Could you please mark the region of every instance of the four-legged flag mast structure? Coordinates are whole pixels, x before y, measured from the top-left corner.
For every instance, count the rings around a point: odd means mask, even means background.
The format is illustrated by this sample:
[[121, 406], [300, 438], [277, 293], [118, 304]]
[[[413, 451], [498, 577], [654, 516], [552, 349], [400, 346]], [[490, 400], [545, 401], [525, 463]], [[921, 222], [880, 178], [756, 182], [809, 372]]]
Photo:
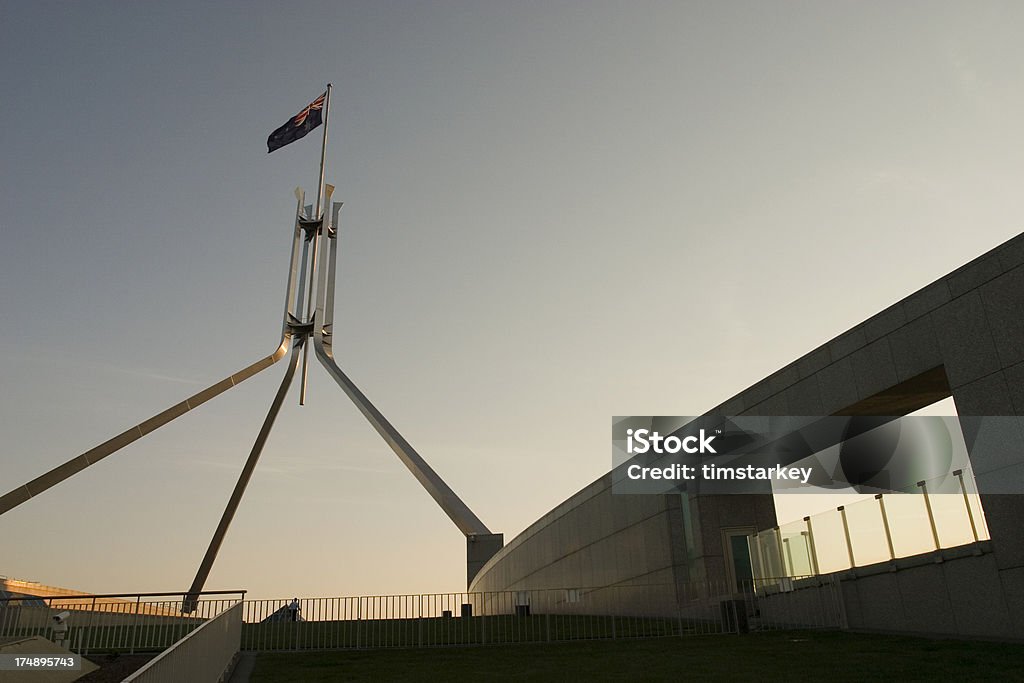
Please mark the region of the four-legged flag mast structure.
[[[0, 515], [25, 502], [271, 366], [288, 355], [285, 374], [238, 479], [181, 609], [192, 613], [297, 370], [302, 358], [300, 404], [304, 403], [309, 345], [311, 341], [318, 360], [429, 494], [467, 538], [467, 585], [503, 544], [503, 535], [492, 533], [349, 378], [335, 361], [332, 342], [341, 202], [331, 202], [334, 187], [324, 183], [331, 84], [326, 92], [268, 138], [269, 152], [299, 139], [320, 124], [322, 108], [323, 135], [316, 205], [304, 205], [305, 194], [296, 188], [296, 207], [280, 343], [272, 353], [220, 381], [3, 495], [0, 499]], [[329, 207], [331, 219], [325, 222]]]

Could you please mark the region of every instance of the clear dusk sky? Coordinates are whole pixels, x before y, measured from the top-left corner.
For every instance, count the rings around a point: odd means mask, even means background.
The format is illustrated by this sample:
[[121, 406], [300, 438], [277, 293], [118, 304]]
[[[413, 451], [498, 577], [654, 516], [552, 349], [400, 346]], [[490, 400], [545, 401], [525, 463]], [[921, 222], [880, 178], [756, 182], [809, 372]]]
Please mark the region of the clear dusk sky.
[[[1018, 233], [1024, 226], [1024, 4], [994, 2], [62, 2], [0, 0], [0, 494], [13, 488], [267, 354], [277, 345], [296, 184], [314, 190], [319, 132], [268, 156], [264, 139], [274, 129], [334, 82], [328, 178], [344, 202], [335, 350], [342, 367], [486, 523], [509, 538], [609, 468], [611, 415], [697, 415], [906, 295]], [[464, 539], [318, 365], [312, 366], [307, 407], [289, 396], [207, 586], [277, 597], [462, 590], [465, 573]], [[180, 590], [188, 586], [284, 371], [282, 363], [0, 518], [0, 573], [90, 591]]]

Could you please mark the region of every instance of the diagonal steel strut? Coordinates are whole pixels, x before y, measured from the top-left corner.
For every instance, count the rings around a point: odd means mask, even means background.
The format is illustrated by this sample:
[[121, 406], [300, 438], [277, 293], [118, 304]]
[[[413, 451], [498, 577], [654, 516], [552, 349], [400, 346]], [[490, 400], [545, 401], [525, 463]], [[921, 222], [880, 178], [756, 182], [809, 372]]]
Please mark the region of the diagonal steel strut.
[[329, 243], [327, 248], [321, 249], [321, 262], [318, 269], [317, 302], [313, 324], [314, 347], [318, 358], [332, 377], [420, 483], [466, 537], [491, 536], [491, 532], [486, 526], [429, 465], [338, 366], [333, 356], [332, 339], [337, 257], [337, 230], [339, 213], [342, 203], [334, 203], [332, 219], [326, 234]]
[[[311, 328], [306, 322], [295, 326], [297, 343], [292, 350], [292, 355], [279, 388], [235, 486], [188, 593], [183, 601], [182, 613], [193, 612], [226, 534], [248, 485], [295, 374], [300, 356], [300, 349], [303, 362], [302, 395], [305, 393], [305, 374], [309, 332]], [[317, 248], [320, 229], [323, 223], [323, 212], [319, 221], [314, 221], [308, 212], [304, 221], [300, 218], [298, 223], [305, 233], [297, 296], [294, 301], [297, 319], [305, 320], [312, 317], [311, 305], [303, 306], [307, 281], [309, 286], [309, 302], [312, 300]], [[325, 205], [329, 205], [333, 187], [327, 185]], [[307, 259], [311, 243], [313, 255]]]
[[281, 341], [274, 352], [237, 372], [91, 449], [75, 457], [3, 495], [0, 499], [0, 515], [5, 513], [139, 439], [149, 433], [181, 416], [274, 364], [288, 352], [293, 336], [293, 326], [298, 320], [294, 306], [299, 258], [299, 245], [302, 238], [300, 219], [304, 195], [296, 188], [298, 206], [292, 244], [291, 260], [286, 291]]
[[238, 506], [250, 480], [271, 430], [292, 382], [300, 357], [300, 350], [304, 345], [304, 338], [300, 338], [292, 350], [290, 359], [283, 379], [231, 495], [192, 584], [182, 606], [182, 613], [190, 613], [194, 611], [198, 600]]

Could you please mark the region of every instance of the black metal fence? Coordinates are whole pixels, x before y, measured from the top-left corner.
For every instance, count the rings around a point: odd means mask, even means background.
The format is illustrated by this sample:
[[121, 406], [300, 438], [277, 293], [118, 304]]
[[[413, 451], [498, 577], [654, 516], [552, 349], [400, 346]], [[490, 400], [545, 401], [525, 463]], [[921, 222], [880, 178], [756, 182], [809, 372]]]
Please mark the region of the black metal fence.
[[42, 636], [82, 655], [100, 652], [159, 652], [176, 642], [203, 623], [243, 600], [245, 591], [209, 591], [201, 593], [193, 612], [186, 614], [182, 612], [184, 593], [153, 593], [74, 595], [42, 597], [20, 597], [0, 598], [0, 638]]
[[664, 637], [796, 629], [830, 629], [842, 626], [837, 582], [828, 576], [796, 582], [789, 582], [761, 593], [729, 591], [725, 586], [704, 584], [668, 589], [675, 597], [667, 601], [656, 598], [665, 594], [667, 586], [622, 586], [471, 593], [454, 593], [245, 601], [241, 649], [253, 651], [283, 651], [431, 647]]

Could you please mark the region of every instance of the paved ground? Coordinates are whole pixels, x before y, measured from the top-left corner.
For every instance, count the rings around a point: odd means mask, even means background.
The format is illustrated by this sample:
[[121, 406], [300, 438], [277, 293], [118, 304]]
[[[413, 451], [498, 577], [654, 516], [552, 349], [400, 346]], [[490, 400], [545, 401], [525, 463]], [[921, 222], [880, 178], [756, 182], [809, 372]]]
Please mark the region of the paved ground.
[[242, 652], [228, 683], [248, 683], [250, 679], [255, 666], [256, 658], [256, 653], [248, 652]]
[[156, 655], [153, 654], [145, 654], [141, 655], [120, 655], [113, 657], [106, 655], [94, 655], [86, 658], [98, 665], [100, 669], [80, 678], [76, 683], [118, 683], [144, 665]]

